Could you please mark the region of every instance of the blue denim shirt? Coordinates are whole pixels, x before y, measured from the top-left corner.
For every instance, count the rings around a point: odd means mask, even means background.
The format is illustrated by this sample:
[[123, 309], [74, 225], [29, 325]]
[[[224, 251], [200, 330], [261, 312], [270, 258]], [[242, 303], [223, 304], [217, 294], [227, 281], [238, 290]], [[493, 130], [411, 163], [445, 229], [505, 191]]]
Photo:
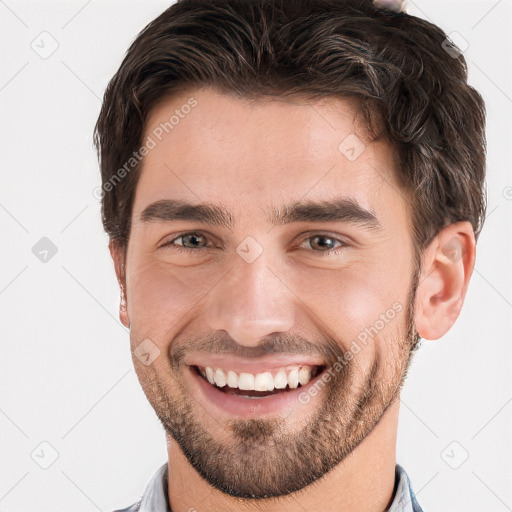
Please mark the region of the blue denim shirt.
[[[167, 480], [168, 472], [168, 465], [167, 462], [159, 468], [147, 486], [140, 500], [130, 507], [113, 512], [172, 512], [168, 502], [168, 484]], [[396, 464], [395, 471], [395, 477], [397, 482], [395, 495], [391, 505], [385, 512], [424, 512], [417, 501], [411, 486], [411, 483], [404, 469], [398, 464]]]

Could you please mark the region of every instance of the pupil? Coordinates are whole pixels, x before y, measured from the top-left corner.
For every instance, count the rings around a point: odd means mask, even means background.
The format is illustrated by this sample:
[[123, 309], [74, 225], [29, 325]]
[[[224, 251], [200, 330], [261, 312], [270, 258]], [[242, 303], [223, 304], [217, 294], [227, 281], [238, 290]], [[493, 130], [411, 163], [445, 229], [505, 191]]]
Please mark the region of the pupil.
[[[201, 234], [200, 236], [192, 235], [187, 235], [183, 237], [184, 246], [185, 245], [187, 245], [186, 241], [188, 240], [190, 241], [191, 239], [197, 241], [197, 239], [201, 237]], [[198, 246], [196, 245], [194, 245], [194, 242], [193, 245], [194, 248]]]
[[327, 249], [331, 248], [330, 245], [332, 245], [332, 239], [328, 237], [316, 236], [314, 237], [313, 238], [313, 244], [317, 243], [320, 239], [321, 242], [322, 240], [327, 241], [325, 240], [330, 241], [326, 244], [327, 243], [323, 243], [317, 244], [321, 247], [319, 248], [327, 248]]

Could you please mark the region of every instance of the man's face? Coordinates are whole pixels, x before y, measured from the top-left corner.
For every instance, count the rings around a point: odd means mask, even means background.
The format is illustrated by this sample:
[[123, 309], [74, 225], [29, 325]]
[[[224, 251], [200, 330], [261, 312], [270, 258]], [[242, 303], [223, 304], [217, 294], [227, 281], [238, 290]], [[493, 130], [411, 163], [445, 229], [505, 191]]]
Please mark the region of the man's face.
[[[143, 389], [170, 437], [175, 439], [193, 466], [213, 487], [240, 497], [280, 496], [301, 489], [334, 468], [370, 433], [388, 406], [396, 400], [409, 363], [413, 336], [413, 251], [409, 210], [395, 179], [391, 149], [384, 141], [366, 142], [354, 123], [355, 110], [347, 100], [301, 102], [235, 99], [209, 89], [198, 89], [166, 99], [151, 112], [143, 142], [152, 139], [136, 191], [126, 261], [126, 312], [121, 313], [124, 324], [130, 327], [135, 367]], [[231, 386], [215, 387], [200, 374], [220, 367], [228, 381], [244, 373], [239, 386], [250, 387], [252, 374], [263, 387], [270, 382], [258, 374], [270, 373], [275, 386], [287, 385], [272, 392], [234, 390]], [[222, 222], [211, 214], [201, 218], [193, 207], [180, 211], [166, 200], [195, 204], [206, 203], [223, 211]], [[301, 386], [290, 390], [300, 368]], [[223, 373], [217, 371], [214, 379], [222, 386]], [[345, 201], [345, 208], [324, 208]], [[314, 377], [306, 384], [309, 367]]]

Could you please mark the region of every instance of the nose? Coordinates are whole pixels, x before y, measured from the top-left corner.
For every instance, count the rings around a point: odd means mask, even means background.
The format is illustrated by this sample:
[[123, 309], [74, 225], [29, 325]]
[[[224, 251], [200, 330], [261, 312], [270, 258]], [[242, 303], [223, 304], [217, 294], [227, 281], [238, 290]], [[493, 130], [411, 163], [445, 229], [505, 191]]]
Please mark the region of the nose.
[[224, 279], [216, 285], [209, 295], [206, 314], [206, 322], [212, 330], [225, 330], [238, 344], [246, 346], [256, 346], [261, 338], [268, 335], [288, 331], [292, 328], [294, 319], [294, 307], [293, 294], [274, 269], [264, 251], [255, 261], [248, 263], [236, 255], [233, 261], [233, 266]]

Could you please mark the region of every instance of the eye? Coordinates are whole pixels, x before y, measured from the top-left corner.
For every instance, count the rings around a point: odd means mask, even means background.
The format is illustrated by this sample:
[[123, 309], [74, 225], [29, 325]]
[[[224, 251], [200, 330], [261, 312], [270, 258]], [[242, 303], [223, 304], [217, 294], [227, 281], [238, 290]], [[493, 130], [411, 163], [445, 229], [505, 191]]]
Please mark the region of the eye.
[[[311, 249], [312, 249], [316, 252], [321, 256], [329, 255], [340, 254], [342, 250], [349, 246], [345, 242], [329, 235], [321, 234], [314, 234], [316, 235], [306, 238], [303, 243], [307, 243]], [[340, 244], [335, 248], [336, 243]]]
[[[174, 250], [181, 252], [196, 252], [196, 253], [213, 246], [213, 244], [209, 245], [201, 245], [206, 243], [207, 239], [203, 234], [195, 232], [187, 232], [189, 233], [184, 233], [173, 239], [161, 245], [160, 247], [170, 247]], [[182, 243], [175, 243], [181, 239]]]
[[[208, 243], [208, 238], [204, 235], [198, 232], [183, 233], [171, 240], [161, 245], [160, 248], [170, 248], [174, 251], [191, 254], [200, 254], [204, 251], [215, 246], [212, 242]], [[304, 247], [304, 243], [319, 256], [339, 255], [343, 249], [349, 246], [348, 244], [339, 239], [326, 234], [316, 234], [307, 238], [302, 242], [301, 247], [308, 249], [308, 247]]]

